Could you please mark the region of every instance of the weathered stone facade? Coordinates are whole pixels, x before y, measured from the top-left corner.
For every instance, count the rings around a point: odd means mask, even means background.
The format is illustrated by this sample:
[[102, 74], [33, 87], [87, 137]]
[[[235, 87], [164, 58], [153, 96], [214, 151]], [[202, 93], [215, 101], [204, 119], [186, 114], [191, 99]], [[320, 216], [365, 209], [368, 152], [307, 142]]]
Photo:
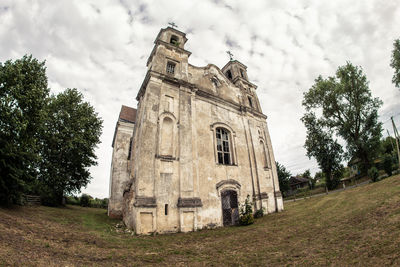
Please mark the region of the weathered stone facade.
[[[160, 233], [186, 231], [233, 224], [237, 221], [239, 204], [243, 203], [248, 195], [252, 198], [255, 210], [263, 208], [269, 213], [282, 210], [283, 204], [280, 192], [273, 152], [266, 121], [267, 117], [263, 115], [256, 92], [256, 86], [248, 81], [245, 65], [235, 60], [231, 60], [221, 69], [212, 64], [202, 67], [196, 67], [189, 64], [188, 59], [191, 53], [183, 48], [187, 40], [185, 34], [175, 29], [169, 27], [161, 30], [156, 39], [154, 48], [147, 62], [148, 71], [137, 96], [138, 104], [129, 168], [130, 176], [123, 190], [123, 219], [126, 225], [140, 234], [155, 232]], [[113, 165], [119, 160], [113, 157]]]
[[115, 218], [122, 218], [123, 196], [124, 189], [130, 181], [129, 164], [131, 156], [129, 152], [132, 144], [132, 137], [136, 115], [136, 110], [126, 106], [122, 106], [116, 126], [112, 143], [113, 150], [111, 168], [109, 193], [108, 216]]

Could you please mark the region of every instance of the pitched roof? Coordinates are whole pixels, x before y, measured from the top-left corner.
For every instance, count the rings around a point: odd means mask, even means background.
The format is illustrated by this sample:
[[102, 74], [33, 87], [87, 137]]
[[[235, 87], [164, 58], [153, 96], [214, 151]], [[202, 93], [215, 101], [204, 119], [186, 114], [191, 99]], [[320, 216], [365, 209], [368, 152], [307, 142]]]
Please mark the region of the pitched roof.
[[137, 109], [132, 108], [127, 106], [122, 105], [121, 110], [119, 116], [119, 120], [127, 122], [134, 123], [136, 122], [136, 117]]
[[[137, 109], [132, 108], [127, 106], [122, 105], [118, 120], [119, 121], [126, 122], [134, 124], [136, 123], [136, 117]], [[114, 147], [114, 144], [118, 127], [118, 122], [115, 127], [114, 135], [113, 136], [112, 147]]]

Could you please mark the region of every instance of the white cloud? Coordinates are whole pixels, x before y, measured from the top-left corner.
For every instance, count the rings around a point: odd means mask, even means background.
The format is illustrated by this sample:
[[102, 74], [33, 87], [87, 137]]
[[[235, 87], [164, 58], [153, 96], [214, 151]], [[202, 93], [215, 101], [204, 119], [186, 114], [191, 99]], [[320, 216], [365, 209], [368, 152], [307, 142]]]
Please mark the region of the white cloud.
[[[108, 196], [108, 186], [111, 157], [111, 143], [116, 121], [121, 105], [137, 106], [135, 98], [146, 71], [146, 63], [158, 31], [173, 20], [182, 31], [186, 31], [189, 39], [185, 47], [193, 53], [188, 62], [201, 67], [211, 62], [221, 67], [228, 61], [225, 50], [231, 50], [237, 59], [247, 65], [250, 79], [258, 84], [258, 93], [263, 110], [267, 116], [276, 159], [285, 165], [295, 174], [309, 168], [316, 172], [316, 161], [308, 161], [303, 146], [306, 131], [299, 119], [304, 111], [301, 105], [303, 92], [309, 89], [318, 75], [333, 75], [338, 66], [345, 64], [346, 60], [362, 66], [369, 80], [372, 94], [385, 102], [380, 112], [385, 128], [390, 126], [388, 118], [399, 112], [399, 91], [391, 83], [392, 71], [389, 66], [393, 40], [400, 37], [400, 7], [396, 0], [386, 1], [323, 1], [319, 0], [289, 1], [225, 1], [221, 0], [205, 1], [125, 1], [66, 1], [18, 1], [4, 0], [0, 5], [0, 61], [19, 58], [26, 53], [46, 62], [49, 85], [55, 94], [66, 88], [77, 87], [96, 109], [104, 120], [104, 129], [100, 145], [97, 151], [99, 165], [90, 169], [94, 178], [85, 191], [95, 196], [104, 197]], [[396, 116], [396, 121], [400, 126], [400, 116]]]

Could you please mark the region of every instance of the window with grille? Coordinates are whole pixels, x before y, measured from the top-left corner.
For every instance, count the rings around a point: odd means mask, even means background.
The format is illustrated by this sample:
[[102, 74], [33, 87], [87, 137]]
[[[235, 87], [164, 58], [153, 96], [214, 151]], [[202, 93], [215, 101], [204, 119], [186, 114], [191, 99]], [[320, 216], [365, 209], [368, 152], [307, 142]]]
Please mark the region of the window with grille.
[[216, 130], [217, 150], [218, 163], [221, 164], [227, 165], [231, 165], [232, 163], [230, 149], [230, 136], [229, 132], [225, 129], [221, 128], [217, 128]]
[[171, 62], [168, 62], [167, 64], [167, 68], [166, 70], [168, 74], [174, 74], [174, 72], [176, 64]]

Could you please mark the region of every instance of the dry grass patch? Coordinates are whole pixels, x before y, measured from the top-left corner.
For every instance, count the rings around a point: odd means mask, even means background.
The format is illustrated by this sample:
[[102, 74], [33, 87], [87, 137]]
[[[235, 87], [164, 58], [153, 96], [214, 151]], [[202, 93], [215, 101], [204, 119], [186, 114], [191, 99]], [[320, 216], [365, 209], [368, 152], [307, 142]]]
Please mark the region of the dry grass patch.
[[222, 228], [214, 230], [204, 230], [192, 233], [149, 236], [133, 236], [123, 233], [117, 233], [114, 226], [118, 221], [107, 218], [105, 210], [69, 206], [65, 208], [33, 207], [19, 207], [12, 209], [0, 209], [0, 265], [77, 266], [93, 266], [194, 265], [209, 265], [248, 266], [267, 265], [271, 266], [294, 265], [400, 265], [400, 175], [379, 182], [325, 196], [286, 204], [284, 213], [272, 214], [258, 220], [252, 226]]

